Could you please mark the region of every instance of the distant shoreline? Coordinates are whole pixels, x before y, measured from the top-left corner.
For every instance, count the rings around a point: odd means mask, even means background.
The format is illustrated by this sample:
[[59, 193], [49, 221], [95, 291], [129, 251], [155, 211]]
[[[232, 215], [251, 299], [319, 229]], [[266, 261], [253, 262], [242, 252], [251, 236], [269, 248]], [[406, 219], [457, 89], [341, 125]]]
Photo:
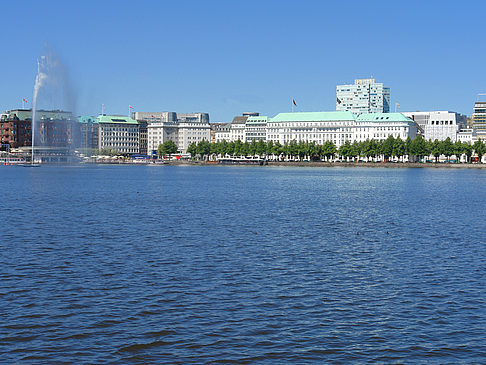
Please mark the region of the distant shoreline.
[[[486, 164], [474, 163], [476, 164], [456, 163], [394, 163], [390, 162], [386, 163], [362, 162], [357, 163], [355, 162], [322, 162], [318, 161], [308, 162], [291, 162], [293, 161], [285, 162], [269, 161], [267, 166], [286, 167], [324, 167], [328, 168], [337, 167], [353, 167], [376, 168], [450, 168], [455, 169], [468, 168], [481, 169], [486, 168]], [[164, 165], [171, 165], [175, 166], [180, 165], [209, 166], [256, 166], [254, 165], [223, 165], [208, 163], [201, 161], [198, 162], [194, 161], [169, 161]]]

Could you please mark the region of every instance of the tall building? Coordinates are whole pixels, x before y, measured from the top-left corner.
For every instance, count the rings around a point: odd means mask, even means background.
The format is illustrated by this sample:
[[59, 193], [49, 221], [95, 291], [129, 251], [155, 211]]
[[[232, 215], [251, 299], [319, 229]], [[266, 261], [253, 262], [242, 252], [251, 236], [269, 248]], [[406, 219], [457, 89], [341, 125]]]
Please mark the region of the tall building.
[[355, 114], [368, 113], [390, 113], [390, 87], [385, 87], [383, 83], [376, 83], [374, 78], [369, 79], [356, 79], [354, 85], [336, 85], [336, 111], [349, 111]]
[[479, 94], [477, 99], [474, 105], [474, 111], [471, 118], [471, 127], [476, 131], [477, 137], [482, 139], [486, 139], [486, 94]]

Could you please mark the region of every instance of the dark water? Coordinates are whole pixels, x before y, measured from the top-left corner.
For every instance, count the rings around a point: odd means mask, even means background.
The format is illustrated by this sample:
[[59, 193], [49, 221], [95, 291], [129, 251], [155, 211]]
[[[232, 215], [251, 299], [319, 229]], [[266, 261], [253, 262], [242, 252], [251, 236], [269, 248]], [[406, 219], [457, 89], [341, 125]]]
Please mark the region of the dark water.
[[1, 210], [0, 295], [0, 358], [2, 363], [146, 363], [350, 363], [486, 363], [486, 234], [484, 208], [486, 193], [486, 170], [399, 169], [124, 166], [60, 167], [44, 166], [36, 169], [0, 167]]

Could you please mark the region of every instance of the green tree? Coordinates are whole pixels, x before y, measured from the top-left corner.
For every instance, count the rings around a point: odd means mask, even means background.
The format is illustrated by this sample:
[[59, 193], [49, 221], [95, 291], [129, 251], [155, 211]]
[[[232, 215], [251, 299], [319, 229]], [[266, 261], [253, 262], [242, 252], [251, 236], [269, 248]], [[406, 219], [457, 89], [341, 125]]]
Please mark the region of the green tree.
[[187, 151], [191, 156], [191, 158], [194, 158], [196, 156], [197, 152], [197, 147], [196, 143], [193, 142], [188, 146]]
[[393, 153], [393, 149], [395, 141], [394, 137], [391, 134], [383, 143], [382, 145], [381, 152], [383, 154], [385, 161], [387, 161]]
[[448, 136], [445, 140], [441, 141], [441, 150], [442, 154], [446, 156], [448, 163], [450, 159], [450, 158], [454, 153], [454, 144]]
[[405, 155], [405, 142], [399, 137], [397, 137], [394, 141], [392, 151], [392, 156], [399, 158]]
[[479, 139], [472, 145], [473, 149], [478, 156], [479, 160], [479, 162], [481, 162], [482, 156], [485, 152], [485, 146], [481, 139]]
[[422, 136], [418, 136], [414, 139], [413, 139], [410, 145], [410, 154], [419, 158], [419, 160], [420, 160], [425, 157], [428, 153], [427, 143]]
[[326, 158], [326, 160], [328, 160], [336, 154], [337, 150], [335, 144], [331, 141], [326, 141], [322, 147], [322, 153]]
[[438, 161], [439, 156], [443, 153], [442, 149], [442, 145], [436, 138], [431, 144], [431, 153], [435, 158], [435, 162], [439, 162]]
[[173, 154], [177, 152], [177, 146], [174, 141], [170, 140], [168, 140], [163, 143], [164, 144], [159, 144], [157, 152], [159, 156], [168, 155]]

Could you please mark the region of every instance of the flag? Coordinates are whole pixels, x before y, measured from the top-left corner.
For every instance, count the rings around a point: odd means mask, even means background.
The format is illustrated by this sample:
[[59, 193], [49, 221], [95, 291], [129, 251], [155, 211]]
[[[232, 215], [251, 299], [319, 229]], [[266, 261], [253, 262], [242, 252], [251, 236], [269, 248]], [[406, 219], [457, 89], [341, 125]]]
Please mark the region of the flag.
[[27, 101], [24, 97], [23, 100], [22, 98], [23, 102], [27, 103]]
[[297, 105], [294, 99], [292, 101], [294, 106], [298, 106]]
[[336, 100], [338, 104], [341, 104], [341, 100], [337, 97], [336, 96]]
[[133, 109], [133, 106], [129, 105], [129, 108], [132, 109]]

